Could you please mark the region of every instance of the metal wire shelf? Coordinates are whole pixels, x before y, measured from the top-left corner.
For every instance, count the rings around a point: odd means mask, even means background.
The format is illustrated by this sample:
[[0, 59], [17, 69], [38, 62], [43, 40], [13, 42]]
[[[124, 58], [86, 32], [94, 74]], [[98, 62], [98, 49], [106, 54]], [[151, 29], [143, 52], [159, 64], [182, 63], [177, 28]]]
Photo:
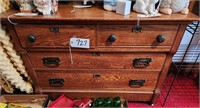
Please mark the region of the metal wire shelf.
[[[199, 68], [197, 62], [200, 58], [200, 53], [197, 49], [197, 55], [193, 63], [190, 67], [190, 71], [185, 75], [180, 75], [180, 73], [183, 69], [185, 63], [184, 60], [185, 59], [191, 44], [195, 36], [199, 36], [199, 32], [196, 31], [200, 28], [199, 23], [199, 21], [193, 21], [192, 23], [187, 26], [186, 31], [190, 33], [192, 36], [187, 47], [185, 52], [184, 53], [183, 57], [180, 63], [176, 63], [172, 61], [172, 66], [176, 67], [175, 68], [175, 72], [174, 70], [169, 70], [169, 72], [165, 82], [163, 85], [163, 88], [161, 92], [161, 97], [163, 101], [162, 106], [165, 106], [167, 100], [170, 99], [180, 100], [180, 99], [185, 101], [193, 99], [195, 102], [195, 100], [199, 100], [199, 94], [196, 88], [194, 89], [192, 88], [197, 87], [196, 85], [195, 78], [196, 80], [199, 76], [199, 72], [197, 75], [192, 74], [192, 71], [196, 69], [199, 71], [199, 70]], [[170, 95], [170, 96], [168, 95], [173, 93], [177, 93], [176, 96], [177, 97], [169, 97], [175, 95]], [[188, 97], [181, 98], [182, 94], [185, 94], [183, 95]], [[198, 45], [197, 48], [199, 47]]]

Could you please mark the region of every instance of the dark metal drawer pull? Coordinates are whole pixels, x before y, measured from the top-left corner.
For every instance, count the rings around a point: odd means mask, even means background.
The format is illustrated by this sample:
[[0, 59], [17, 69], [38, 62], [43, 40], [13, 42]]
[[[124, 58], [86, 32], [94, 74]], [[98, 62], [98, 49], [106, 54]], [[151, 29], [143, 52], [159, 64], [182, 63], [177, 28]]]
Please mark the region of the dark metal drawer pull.
[[101, 53], [99, 52], [92, 52], [92, 56], [101, 56]]
[[132, 28], [132, 32], [137, 32], [135, 33], [139, 32], [142, 32], [142, 27], [138, 26]]
[[60, 87], [64, 86], [64, 82], [65, 82], [63, 78], [52, 78], [50, 79], [49, 80], [49, 84], [53, 87]]
[[133, 66], [137, 68], [144, 68], [148, 66], [149, 66], [150, 62], [152, 62], [152, 59], [150, 58], [135, 58], [133, 61]]
[[55, 33], [60, 32], [59, 27], [49, 27], [50, 32], [54, 32]]
[[145, 81], [146, 80], [140, 79], [136, 80], [130, 80], [129, 82], [129, 86], [133, 88], [143, 87], [142, 86], [144, 85]]
[[112, 34], [111, 34], [108, 39], [110, 43], [111, 42], [115, 42], [117, 38], [116, 35]]
[[59, 66], [60, 62], [60, 58], [56, 57], [47, 57], [42, 59], [44, 65], [50, 67], [55, 67]]
[[156, 38], [157, 42], [160, 43], [164, 42], [165, 40], [165, 36], [163, 35], [158, 35]]
[[99, 74], [93, 74], [93, 78], [100, 78], [102, 76]]
[[27, 36], [27, 40], [32, 43], [34, 43], [36, 40], [36, 36], [32, 34], [31, 34]]

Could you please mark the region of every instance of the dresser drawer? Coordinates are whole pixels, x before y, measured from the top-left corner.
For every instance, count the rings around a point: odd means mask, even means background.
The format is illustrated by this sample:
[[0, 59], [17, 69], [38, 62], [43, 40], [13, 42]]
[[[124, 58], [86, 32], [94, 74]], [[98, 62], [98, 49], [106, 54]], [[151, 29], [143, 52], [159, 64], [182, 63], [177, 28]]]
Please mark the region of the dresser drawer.
[[19, 39], [21, 43], [22, 47], [27, 48], [53, 48], [51, 47], [58, 48], [68, 48], [69, 44], [69, 41], [71, 37], [83, 38], [90, 39], [90, 47], [94, 48], [94, 38], [96, 34], [96, 29], [94, 25], [16, 25], [15, 28], [16, 31]]
[[128, 70], [109, 70], [82, 70], [62, 71], [43, 71], [37, 70], [36, 73], [38, 79], [39, 85], [40, 85], [42, 89], [80, 89], [87, 89], [88, 87], [91, 89], [98, 89], [107, 88], [115, 90], [117, 88], [121, 88], [124, 90], [143, 91], [153, 91], [156, 85], [159, 72], [155, 71], [147, 71], [149, 72], [138, 71], [136, 72]]
[[72, 52], [72, 57], [73, 63], [72, 65], [71, 60], [69, 52], [29, 52], [30, 62], [31, 60], [32, 65], [36, 70], [45, 69], [51, 70], [58, 69], [64, 70], [71, 69], [131, 69], [143, 71], [159, 71], [161, 70], [165, 60], [166, 56], [166, 54], [162, 53], [104, 53], [84, 52], [86, 53], [80, 52]]
[[118, 96], [122, 99], [125, 99], [129, 101], [142, 101], [146, 102], [151, 101], [154, 94], [154, 92], [146, 92], [130, 91], [118, 89], [113, 90], [107, 89], [93, 89], [89, 90], [81, 89], [74, 90], [70, 89], [63, 90], [55, 89], [57, 90], [44, 89], [42, 90], [43, 94], [47, 94], [48, 95], [50, 99], [55, 100], [60, 96], [63, 94], [70, 97], [70, 98], [77, 99], [83, 99], [84, 97], [88, 97], [94, 99], [101, 98], [99, 97], [104, 98], [108, 97], [113, 98], [117, 96]]
[[[140, 32], [134, 32], [133, 30], [135, 26], [131, 25], [101, 25], [99, 26], [98, 39], [98, 43], [99, 47], [130, 47], [128, 48], [132, 47], [137, 46], [137, 47], [142, 46], [154, 48], [156, 48], [160, 46], [172, 46], [173, 44], [173, 40], [174, 40], [177, 33], [177, 31], [179, 27], [178, 25], [141, 25], [142, 31]], [[164, 40], [161, 39], [165, 38], [164, 39]]]

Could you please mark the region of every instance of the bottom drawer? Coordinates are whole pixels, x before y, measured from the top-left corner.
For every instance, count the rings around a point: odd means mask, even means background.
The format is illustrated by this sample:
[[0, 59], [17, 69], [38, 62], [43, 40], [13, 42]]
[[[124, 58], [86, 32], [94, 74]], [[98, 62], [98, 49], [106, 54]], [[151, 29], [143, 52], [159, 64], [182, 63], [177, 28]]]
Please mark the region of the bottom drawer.
[[153, 96], [153, 92], [139, 92], [125, 91], [115, 90], [117, 91], [111, 90], [100, 90], [102, 91], [98, 90], [96, 91], [80, 90], [74, 90], [70, 91], [72, 90], [67, 91], [66, 89], [66, 91], [60, 90], [42, 90], [43, 94], [48, 94], [50, 99], [52, 100], [56, 100], [60, 95], [64, 94], [69, 97], [73, 99], [81, 99], [85, 97], [92, 98], [92, 99], [97, 98], [104, 98], [108, 97], [113, 98], [119, 96], [121, 98], [125, 99], [129, 101], [146, 101], [150, 102], [151, 101]]
[[37, 79], [38, 77], [39, 86], [43, 89], [57, 89], [62, 90], [69, 89], [67, 90], [80, 89], [101, 89], [108, 88], [111, 90], [121, 89], [131, 91], [143, 91], [150, 92], [154, 91], [155, 87], [157, 83], [157, 79], [159, 74], [159, 72], [153, 71], [154, 72], [149, 71], [141, 72], [130, 70], [79, 70], [71, 70], [73, 71], [67, 70], [69, 71], [36, 71]]

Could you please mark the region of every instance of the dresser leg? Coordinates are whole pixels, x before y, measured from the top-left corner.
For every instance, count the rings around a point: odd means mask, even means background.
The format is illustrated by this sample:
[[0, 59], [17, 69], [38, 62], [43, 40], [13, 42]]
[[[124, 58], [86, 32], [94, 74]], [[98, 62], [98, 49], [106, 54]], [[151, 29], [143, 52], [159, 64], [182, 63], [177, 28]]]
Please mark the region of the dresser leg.
[[151, 101], [151, 106], [155, 104], [158, 100], [160, 95], [160, 89], [156, 88], [158, 89], [155, 89], [155, 91]]

